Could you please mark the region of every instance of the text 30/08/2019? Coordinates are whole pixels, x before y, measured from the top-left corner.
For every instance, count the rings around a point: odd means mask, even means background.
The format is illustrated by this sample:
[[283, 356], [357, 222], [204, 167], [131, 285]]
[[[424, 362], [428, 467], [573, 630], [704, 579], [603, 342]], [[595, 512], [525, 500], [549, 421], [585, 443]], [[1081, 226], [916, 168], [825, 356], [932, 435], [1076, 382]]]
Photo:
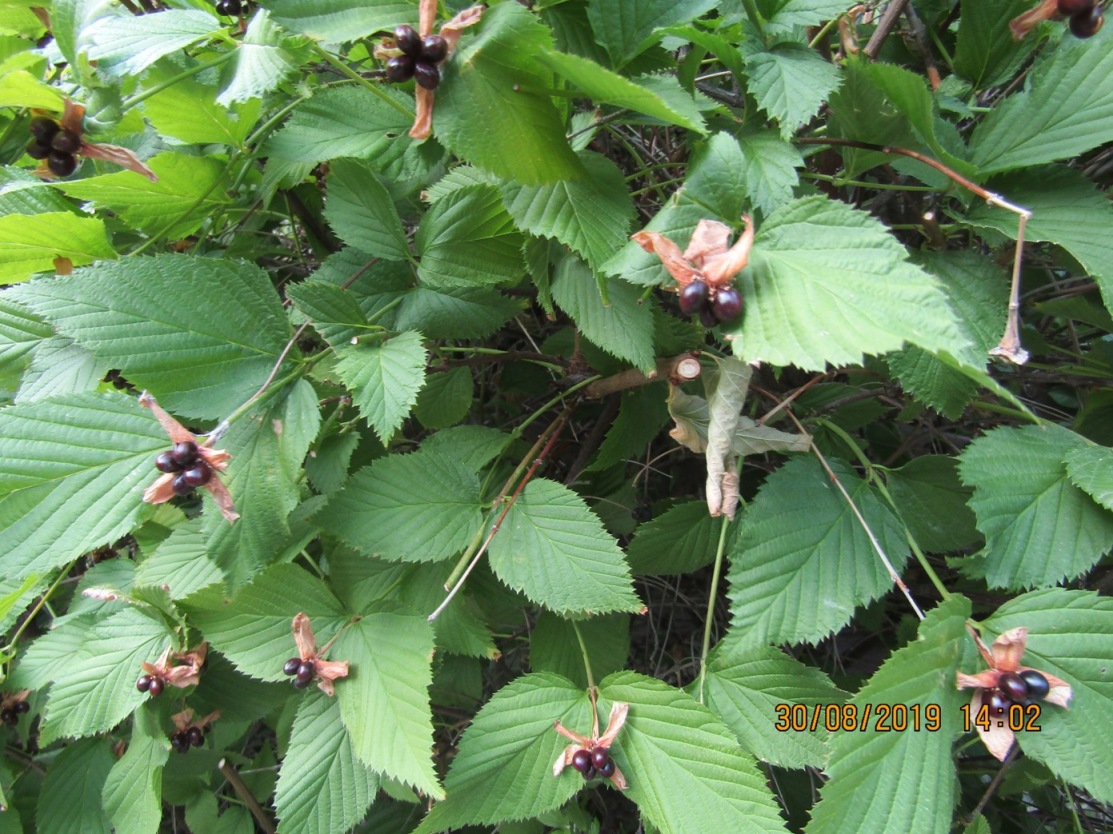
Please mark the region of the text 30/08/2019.
[[840, 731], [865, 731], [872, 728], [875, 732], [940, 731], [942, 724], [942, 710], [938, 704], [865, 704], [860, 708], [854, 704], [819, 703], [810, 705], [781, 703], [775, 706], [777, 718], [773, 729], [783, 732], [815, 731], [822, 728], [830, 732]]

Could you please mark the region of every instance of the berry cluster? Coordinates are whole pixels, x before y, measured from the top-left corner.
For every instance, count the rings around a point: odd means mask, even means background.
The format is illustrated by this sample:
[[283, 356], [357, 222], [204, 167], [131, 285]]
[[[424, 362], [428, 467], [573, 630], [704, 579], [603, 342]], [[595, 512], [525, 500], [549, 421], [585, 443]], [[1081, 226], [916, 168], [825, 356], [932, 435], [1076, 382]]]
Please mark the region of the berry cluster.
[[447, 57], [448, 45], [444, 38], [438, 35], [430, 35], [423, 38], [409, 25], [401, 25], [395, 29], [394, 35], [398, 48], [404, 53], [389, 60], [386, 67], [386, 77], [393, 82], [402, 82], [414, 78], [417, 84], [429, 90], [434, 90], [439, 86], [440, 76], [436, 65]]
[[173, 749], [180, 753], [187, 753], [190, 747], [201, 747], [204, 743], [204, 734], [201, 728], [196, 726], [192, 726], [174, 734], [170, 738], [170, 742]]
[[295, 677], [294, 684], [295, 688], [302, 689], [307, 688], [314, 677], [316, 670], [314, 660], [303, 660], [298, 657], [293, 657], [286, 661], [283, 668], [284, 674]]
[[237, 16], [242, 12], [243, 6], [240, 0], [218, 0], [215, 4], [215, 9], [218, 14], [224, 16]]
[[997, 688], [991, 690], [987, 703], [991, 716], [1004, 716], [1012, 704], [1025, 704], [1035, 700], [1041, 700], [1050, 692], [1050, 685], [1046, 677], [1036, 670], [1027, 669], [1020, 672], [1006, 672], [999, 675]]
[[1080, 38], [1088, 38], [1094, 36], [1101, 28], [1104, 22], [1102, 6], [1097, 0], [1057, 0], [1057, 7], [1059, 14], [1069, 17], [1069, 29], [1074, 36]]
[[696, 278], [681, 289], [679, 299], [680, 309], [686, 316], [698, 313], [702, 324], [708, 328], [736, 319], [742, 311], [742, 298], [740, 292], [732, 285], [715, 288], [711, 287], [705, 282]]
[[153, 698], [161, 695], [165, 687], [165, 680], [159, 676], [143, 674], [136, 680], [136, 686], [137, 690], [144, 693], [149, 693]]
[[175, 495], [183, 496], [188, 494], [198, 487], [206, 484], [211, 480], [213, 473], [212, 468], [199, 454], [198, 446], [192, 441], [176, 443], [170, 451], [162, 453], [156, 458], [155, 465], [158, 470], [164, 473], [175, 473], [171, 486]]
[[33, 138], [26, 148], [26, 153], [34, 159], [47, 161], [47, 166], [51, 172], [60, 177], [70, 176], [76, 169], [78, 164], [76, 154], [81, 146], [81, 137], [73, 131], [62, 128], [59, 123], [48, 117], [34, 117], [28, 127]]
[[20, 715], [25, 714], [30, 711], [30, 704], [25, 701], [20, 701], [13, 704], [11, 707], [0, 710], [0, 721], [9, 726], [14, 726], [18, 723]]
[[585, 780], [590, 780], [596, 777], [609, 778], [615, 773], [616, 766], [609, 754], [609, 747], [598, 746], [590, 750], [586, 749], [577, 750], [573, 755], [571, 763], [574, 769], [581, 773]]

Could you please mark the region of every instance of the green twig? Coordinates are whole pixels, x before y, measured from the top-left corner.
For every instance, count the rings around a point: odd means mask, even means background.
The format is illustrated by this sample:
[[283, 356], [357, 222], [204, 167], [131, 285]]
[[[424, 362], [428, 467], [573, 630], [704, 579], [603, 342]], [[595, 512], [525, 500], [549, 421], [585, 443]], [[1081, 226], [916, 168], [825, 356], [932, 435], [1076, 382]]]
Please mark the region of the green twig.
[[697, 689], [699, 702], [704, 704], [704, 688], [707, 671], [707, 659], [709, 652], [712, 627], [719, 583], [721, 574], [726, 541], [730, 520], [727, 516], [723, 516], [717, 548], [710, 588], [701, 649], [699, 680]]
[[148, 98], [157, 94], [179, 82], [213, 67], [221, 65], [237, 54], [235, 49], [221, 54], [210, 61], [196, 65], [148, 88], [121, 103], [121, 112], [125, 112]]
[[589, 691], [595, 691], [595, 682], [587, 648], [581, 632], [576, 621], [570, 620], [579, 643], [586, 674]]
[[339, 60], [317, 44], [312, 44], [311, 47], [317, 55], [342, 74], [364, 87], [387, 103], [392, 107], [410, 118], [414, 118], [414, 111], [408, 108], [392, 97], [386, 94], [380, 85], [372, 83]]

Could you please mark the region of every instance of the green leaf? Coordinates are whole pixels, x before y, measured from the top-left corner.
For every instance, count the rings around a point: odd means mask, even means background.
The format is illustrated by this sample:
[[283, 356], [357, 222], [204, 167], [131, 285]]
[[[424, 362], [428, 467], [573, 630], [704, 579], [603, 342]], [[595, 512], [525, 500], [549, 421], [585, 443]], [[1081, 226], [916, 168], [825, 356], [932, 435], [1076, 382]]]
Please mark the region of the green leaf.
[[1108, 31], [1090, 39], [1063, 38], [1053, 50], [1047, 50], [1031, 71], [1032, 84], [1029, 89], [1016, 93], [994, 108], [976, 128], [970, 140], [971, 160], [984, 174], [1031, 166], [1073, 157], [1113, 140], [1113, 91], [1103, 81], [1113, 70], [1113, 51], [1104, 46], [1110, 35]]
[[532, 818], [561, 806], [581, 788], [584, 780], [570, 768], [559, 779], [552, 776], [553, 763], [569, 742], [552, 728], [555, 719], [574, 731], [591, 733], [591, 706], [584, 692], [569, 681], [551, 673], [533, 673], [518, 678], [497, 691], [481, 709], [465, 731], [445, 781], [447, 799], [436, 804], [414, 834], [432, 834], [471, 824], [493, 825], [501, 822]]
[[815, 26], [826, 21], [833, 20], [846, 11], [846, 7], [842, 0], [781, 0], [765, 25], [764, 31], [770, 34], [786, 33], [797, 27]]
[[184, 605], [194, 623], [213, 647], [229, 658], [239, 671], [265, 681], [288, 681], [282, 670], [284, 661], [297, 653], [292, 634], [292, 619], [301, 611], [309, 617], [319, 646], [323, 646], [347, 619], [342, 607], [320, 580], [295, 565], [281, 564], [273, 567], [258, 576], [228, 604], [218, 589], [197, 593]]
[[744, 163], [742, 175], [748, 183], [749, 196], [755, 206], [767, 214], [792, 200], [794, 190], [799, 182], [798, 170], [804, 166], [803, 157], [796, 148], [772, 131], [765, 131], [738, 136], [738, 142], [741, 147]]
[[72, 206], [52, 185], [27, 171], [9, 166], [0, 167], [0, 216], [9, 214], [34, 215], [51, 212], [63, 212], [72, 214]]
[[104, 809], [111, 820], [115, 834], [147, 834], [158, 829], [162, 819], [162, 782], [163, 768], [169, 757], [170, 747], [158, 723], [156, 710], [142, 708], [137, 715], [127, 749], [108, 774], [103, 790]]
[[157, 476], [151, 461], [168, 443], [164, 432], [151, 415], [126, 396], [85, 394], [19, 405], [0, 410], [0, 443], [6, 451], [0, 458], [0, 536], [5, 541], [4, 574], [15, 579], [68, 563], [80, 555], [118, 539], [133, 529], [149, 509], [141, 501], [142, 489]]
[[696, 118], [682, 109], [675, 109], [670, 102], [648, 87], [630, 80], [583, 57], [552, 51], [540, 53], [536, 58], [539, 62], [561, 76], [585, 96], [600, 104], [609, 104], [639, 113], [703, 134], [707, 129], [697, 111]]
[[111, 834], [112, 827], [101, 805], [101, 793], [107, 777], [114, 763], [110, 742], [106, 739], [88, 739], [65, 746], [51, 765], [42, 785], [36, 818], [37, 830], [43, 834], [66, 834], [71, 831], [86, 834]]
[[1064, 459], [1071, 450], [1088, 445], [1085, 438], [1053, 424], [1020, 428], [1002, 427], [989, 432], [969, 445], [961, 456], [960, 472], [963, 482], [975, 489], [969, 503], [977, 517], [977, 527], [986, 537], [986, 579], [991, 587], [1018, 588], [1053, 585], [1087, 571], [1113, 544], [1113, 516], [1070, 481]]
[[508, 513], [499, 532], [490, 542], [490, 564], [497, 576], [509, 586], [556, 613], [628, 611], [637, 612], [643, 607], [633, 591], [629, 569], [620, 550], [579, 496], [559, 483], [543, 479], [536, 479], [530, 482]]
[[718, 645], [708, 658], [706, 684], [707, 706], [720, 716], [741, 742], [743, 748], [761, 759], [783, 767], [798, 768], [821, 765], [826, 761], [828, 732], [822, 727], [815, 732], [783, 732], [776, 729], [781, 720], [783, 706], [803, 705], [811, 709], [842, 702], [845, 696], [820, 670], [807, 666], [775, 647], [755, 645], [744, 646], [729, 639]]
[[[1061, 166], [1054, 166], [995, 178], [991, 184], [994, 189], [1008, 195], [1009, 200], [1034, 212], [1026, 225], [1025, 241], [1047, 241], [1061, 246], [1074, 256], [1097, 281], [1108, 309], [1113, 307], [1113, 272], [1106, 249], [1101, 243], [1106, 235], [1113, 235], [1113, 208], [1106, 197], [1079, 171]], [[979, 205], [969, 213], [968, 220], [972, 225], [994, 228], [1015, 241], [1018, 231], [1016, 214]]]
[[337, 43], [349, 42], [380, 31], [391, 31], [394, 27], [403, 23], [412, 24], [416, 18], [416, 6], [413, 0], [378, 0], [373, 5], [360, 0], [277, 0], [266, 0], [262, 5], [270, 10], [275, 20], [290, 31], [302, 33], [317, 40]]
[[16, 400], [20, 404], [47, 398], [90, 392], [98, 389], [109, 368], [108, 364], [64, 337], [54, 337], [37, 346], [29, 367], [23, 377]]
[[396, 327], [400, 330], [417, 330], [430, 339], [480, 339], [491, 335], [521, 310], [521, 304], [492, 288], [478, 287], [457, 287], [435, 288], [420, 286], [405, 294], [397, 313]]
[[73, 276], [39, 281], [20, 289], [27, 294], [20, 299], [53, 323], [57, 329], [125, 373], [131, 383], [152, 390], [166, 409], [187, 416], [219, 419], [246, 400], [270, 374], [289, 337], [290, 326], [268, 275], [252, 263], [169, 254], [100, 264]]
[[117, 76], [137, 75], [160, 58], [221, 32], [223, 26], [212, 13], [195, 9], [168, 9], [159, 14], [135, 16], [124, 13], [100, 18], [81, 32], [82, 40], [90, 44], [86, 54], [90, 60], [96, 61], [98, 71]]
[[610, 428], [594, 459], [585, 471], [601, 471], [627, 460], [639, 458], [647, 444], [654, 439], [668, 420], [668, 411], [664, 396], [665, 392], [659, 385], [645, 385], [626, 392], [622, 396], [618, 414]]
[[206, 552], [206, 542], [198, 523], [190, 522], [175, 529], [167, 539], [145, 560], [137, 567], [135, 582], [137, 587], [165, 588], [171, 599], [176, 600], [186, 599], [197, 591], [224, 582], [223, 572], [212, 562]]
[[[238, 146], [243, 143], [258, 117], [260, 106], [258, 102], [249, 102], [232, 109], [216, 104], [217, 87], [203, 83], [195, 76], [178, 79], [142, 103], [143, 113], [160, 134], [193, 144], [217, 143]], [[160, 66], [147, 72], [145, 79], [153, 85], [167, 82], [178, 73], [174, 70]]]
[[172, 239], [184, 238], [195, 232], [216, 211], [230, 203], [228, 196], [216, 186], [224, 174], [225, 165], [217, 160], [174, 153], [163, 153], [148, 160], [147, 164], [159, 176], [156, 183], [133, 171], [125, 171], [73, 181], [62, 181], [58, 187], [70, 197], [90, 201], [98, 207], [110, 209], [135, 228]]
[[987, 641], [1009, 629], [1023, 626], [1029, 629], [1027, 648], [1021, 662], [1064, 679], [1072, 686], [1073, 696], [1069, 710], [1044, 705], [1038, 716], [1039, 732], [1018, 732], [1017, 739], [1025, 754], [1047, 765], [1061, 778], [1085, 789], [1101, 803], [1113, 801], [1113, 691], [1107, 664], [1113, 650], [1113, 601], [1091, 592], [1056, 588], [1024, 594], [1006, 602], [984, 625]]
[[715, 519], [709, 516], [706, 501], [698, 500], [680, 504], [640, 526], [628, 549], [628, 558], [634, 575], [652, 575], [689, 573], [711, 563], [714, 559], [722, 524], [726, 523], [724, 519]]
[[290, 285], [286, 289], [286, 295], [309, 320], [325, 340], [334, 347], [339, 348], [350, 343], [351, 339], [361, 335], [366, 335], [369, 330], [367, 318], [353, 294], [345, 289], [323, 282], [307, 281]]
[[618, 278], [605, 278], [608, 305], [604, 303], [596, 277], [582, 261], [573, 257], [566, 257], [558, 264], [552, 287], [554, 300], [574, 321], [584, 336], [594, 344], [612, 355], [629, 362], [647, 373], [655, 367], [652, 312], [648, 305], [639, 303], [641, 294], [635, 286]]
[[414, 409], [414, 414], [426, 428], [446, 428], [461, 422], [470, 410], [474, 399], [472, 374], [466, 367], [450, 368], [444, 373], [432, 374], [420, 394]]
[[[633, 672], [621, 672], [601, 682], [601, 701], [630, 703], [629, 717], [610, 753], [630, 784], [627, 795], [656, 827], [665, 832], [696, 831], [771, 832], [784, 833], [785, 829], [763, 774], [759, 772], [752, 758], [739, 747], [729, 729], [709, 710], [687, 694], [664, 683]], [[566, 779], [581, 779], [574, 771], [561, 776]]]
[[628, 230], [634, 214], [622, 173], [613, 162], [597, 154], [585, 152], [578, 155], [588, 175], [586, 179], [563, 181], [549, 185], [525, 186], [509, 183], [502, 185], [502, 198], [507, 210], [518, 227], [537, 236], [555, 238], [583, 256], [589, 264], [596, 268], [616, 249], [625, 244]]
[[471, 539], [482, 521], [479, 478], [449, 453], [423, 449], [415, 454], [386, 456], [356, 473], [340, 492], [330, 497], [328, 504], [314, 519], [319, 527], [366, 554], [377, 554], [387, 560], [416, 562], [445, 560], [463, 549]]
[[46, 589], [49, 578], [35, 574], [31, 574], [21, 581], [6, 577], [0, 580], [0, 630], [6, 632], [39, 594]]
[[52, 684], [42, 724], [42, 743], [47, 744], [61, 737], [82, 737], [110, 730], [146, 700], [146, 696], [135, 689], [135, 679], [142, 672], [140, 663], [154, 661], [170, 643], [170, 634], [160, 620], [138, 609], [128, 608], [99, 621], [87, 632], [78, 652]]
[[616, 67], [620, 67], [647, 49], [658, 39], [655, 35], [657, 30], [692, 21], [715, 7], [715, 0], [589, 0], [587, 13], [596, 41], [604, 47], [610, 55]]
[[551, 74], [538, 66], [535, 55], [552, 50], [551, 32], [527, 10], [517, 4], [505, 3], [486, 9], [475, 37], [466, 38], [443, 68], [443, 78], [437, 94], [436, 129], [437, 139], [455, 154], [484, 170], [531, 186], [582, 176], [582, 168], [566, 139], [561, 118], [548, 93], [552, 83]]
[[[741, 535], [731, 555], [730, 590], [733, 632], [749, 644], [816, 642], [849, 622], [855, 607], [880, 597], [892, 587], [892, 580], [842, 494], [830, 484], [830, 479], [813, 458], [791, 460], [767, 478], [742, 523]], [[871, 488], [849, 465], [834, 459], [829, 463], [898, 573], [909, 555], [901, 526]]]
[[292, 834], [326, 834], [350, 829], [364, 817], [379, 788], [379, 777], [356, 758], [349, 735], [341, 720], [340, 708], [336, 698], [330, 698], [316, 690], [305, 694], [294, 719], [289, 745], [281, 766], [275, 796], [275, 809], [283, 831]]
[[379, 773], [410, 785], [437, 799], [444, 796], [433, 767], [433, 731], [428, 692], [432, 679], [431, 663], [434, 645], [432, 625], [423, 617], [384, 602], [379, 609], [366, 613], [339, 637], [331, 654], [333, 659], [350, 661], [350, 676], [335, 683], [343, 723], [351, 736], [352, 749], [361, 761]]
[[53, 211], [31, 216], [9, 214], [0, 218], [0, 283], [9, 284], [25, 280], [37, 272], [54, 271], [56, 259], [65, 259], [75, 266], [81, 266], [99, 260], [111, 260], [117, 256], [108, 239], [104, 223], [100, 218], [80, 217], [68, 211]]
[[0, 79], [0, 107], [18, 107], [39, 108], [51, 111], [59, 111], [64, 105], [64, 101], [59, 91], [25, 70], [13, 70], [8, 69]]
[[[869, 829], [877, 819], [900, 819], [901, 831], [910, 834], [944, 834], [951, 830], [952, 810], [957, 798], [952, 746], [962, 731], [960, 707], [969, 697], [955, 689], [954, 681], [965, 640], [965, 620], [970, 614], [970, 602], [956, 594], [930, 612], [920, 626], [918, 638], [893, 654], [850, 701], [859, 723], [866, 722], [866, 708], [872, 713], [865, 730], [844, 725], [832, 738], [827, 784], [823, 787], [806, 834], [850, 834]], [[938, 710], [936, 730], [931, 729], [929, 710]], [[914, 729], [914, 715], [919, 715], [921, 730]], [[909, 730], [894, 731], [904, 721]], [[890, 731], [879, 731], [880, 726], [888, 726]]]
[[958, 474], [958, 463], [956, 459], [940, 455], [922, 455], [900, 468], [886, 473], [887, 484], [901, 518], [920, 546], [927, 551], [939, 553], [959, 550], [977, 544], [981, 538], [976, 528], [974, 515], [968, 504], [972, 489], [961, 484]]
[[400, 427], [416, 401], [418, 393], [425, 383], [426, 354], [421, 334], [413, 331], [406, 331], [374, 344], [359, 344], [339, 350], [336, 372], [352, 392], [355, 403], [385, 445]]
[[1073, 484], [1087, 494], [1106, 509], [1113, 510], [1113, 466], [1113, 452], [1106, 447], [1088, 444], [1078, 446], [1070, 450], [1065, 457], [1067, 472]]
[[461, 464], [468, 471], [477, 472], [502, 453], [514, 438], [510, 435], [492, 427], [474, 425], [466, 425], [438, 432], [423, 441], [422, 451], [439, 454], [450, 457]]
[[946, 350], [958, 356], [968, 345], [942, 292], [930, 276], [906, 261], [906, 250], [875, 219], [840, 202], [817, 196], [795, 201], [770, 215], [758, 231], [748, 269], [741, 274], [740, 289], [748, 305], [735, 351], [749, 361], [759, 358], [777, 365], [796, 365], [804, 369], [822, 370], [827, 362], [835, 365], [860, 363], [864, 353], [881, 353], [898, 348], [906, 341], [933, 350]]
[[1008, 26], [1002, 24], [1030, 8], [1029, 0], [962, 0], [953, 64], [956, 72], [972, 82], [976, 91], [1007, 82], [1036, 44], [1015, 41]]
[[330, 163], [328, 202], [325, 217], [341, 239], [369, 255], [394, 260], [406, 260], [409, 254], [408, 241], [390, 195], [372, 172], [369, 165], [352, 160], [340, 159]]
[[746, 72], [750, 82], [749, 90], [764, 111], [779, 122], [782, 136], [787, 139], [801, 126], [815, 115], [823, 103], [839, 84], [840, 78], [837, 68], [803, 44], [795, 43], [780, 43], [768, 50], [752, 51], [746, 55]]
[[602, 677], [624, 668], [630, 651], [629, 616], [620, 614], [593, 618], [574, 622], [542, 610], [530, 634], [529, 653], [530, 669], [535, 672], [550, 672], [568, 678], [579, 688], [586, 690], [588, 683], [583, 654], [576, 630], [578, 629], [588, 650], [593, 675]]
[[256, 409], [234, 423], [220, 445], [234, 456], [222, 478], [242, 518], [230, 525], [219, 513], [207, 511], [202, 522], [208, 558], [222, 570], [232, 591], [238, 589], [248, 578], [280, 558], [290, 542], [291, 530], [287, 517], [298, 503], [303, 460], [318, 432], [321, 419], [316, 395], [310, 383], [301, 379], [268, 408]]
[[521, 251], [523, 239], [503, 206], [498, 190], [492, 186], [476, 186], [458, 190], [435, 203], [424, 216], [415, 236], [415, 246], [421, 258], [418, 273], [420, 279], [434, 288], [502, 283], [520, 279], [525, 269]]
[[231, 76], [222, 92], [216, 99], [217, 104], [226, 106], [260, 97], [275, 90], [297, 66], [296, 56], [283, 47], [284, 33], [273, 23], [269, 14], [264, 9], [252, 15], [242, 38], [237, 45], [230, 71]]

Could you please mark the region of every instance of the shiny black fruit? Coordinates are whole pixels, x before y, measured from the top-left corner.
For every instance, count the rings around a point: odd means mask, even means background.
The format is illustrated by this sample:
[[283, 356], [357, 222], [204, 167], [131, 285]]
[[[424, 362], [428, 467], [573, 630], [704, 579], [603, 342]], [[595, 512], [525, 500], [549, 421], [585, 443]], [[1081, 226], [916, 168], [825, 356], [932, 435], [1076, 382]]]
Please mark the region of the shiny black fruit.
[[52, 149], [49, 144], [44, 144], [34, 138], [26, 147], [26, 153], [34, 159], [39, 160], [47, 158], [50, 154]]
[[183, 496], [187, 495], [193, 491], [194, 487], [187, 483], [184, 478], [184, 472], [180, 472], [174, 476], [171, 484], [171, 488], [175, 495], [179, 496]]
[[170, 452], [163, 452], [156, 457], [155, 465], [158, 470], [164, 473], [172, 473], [181, 471], [182, 467], [174, 460]]
[[397, 27], [394, 31], [394, 36], [398, 47], [406, 55], [414, 59], [420, 58], [422, 51], [422, 40], [420, 36], [414, 28], [405, 24]]
[[386, 78], [390, 81], [396, 83], [400, 83], [408, 80], [413, 77], [415, 64], [413, 58], [407, 55], [403, 55], [389, 59], [386, 66]]
[[47, 159], [47, 166], [51, 172], [60, 177], [65, 177], [71, 175], [77, 169], [77, 159], [73, 155], [54, 150], [52, 150]]
[[287, 660], [284, 665], [283, 670], [284, 674], [291, 676], [296, 675], [301, 664], [301, 660], [297, 657], [294, 657]]
[[699, 318], [701, 323], [704, 327], [711, 328], [719, 325], [719, 320], [715, 314], [710, 303], [707, 303], [699, 309]]
[[0, 721], [10, 726], [15, 726], [18, 722], [18, 715], [13, 711], [15, 710], [4, 708], [6, 709], [0, 710]]
[[1095, 36], [1102, 27], [1104, 20], [1102, 7], [1095, 4], [1092, 8], [1071, 16], [1069, 22], [1069, 29], [1074, 36], [1083, 39]]
[[1018, 673], [1027, 686], [1028, 691], [1028, 695], [1031, 700], [1042, 700], [1049, 693], [1050, 685], [1046, 677], [1036, 670], [1030, 669]]
[[609, 759], [608, 748], [602, 747], [597, 747], [592, 751], [591, 756], [593, 766], [601, 770]]
[[986, 702], [988, 706], [988, 710], [991, 717], [1000, 717], [1005, 715], [1011, 705], [1010, 700], [998, 689], [994, 689]]
[[1067, 16], [1072, 16], [1084, 12], [1088, 12], [1095, 4], [1095, 0], [1058, 0], [1057, 5], [1057, 10], [1060, 15]]
[[216, 12], [223, 16], [235, 16], [240, 14], [242, 10], [242, 5], [241, 0], [219, 0], [215, 5]]
[[78, 151], [81, 145], [81, 139], [76, 132], [68, 130], [61, 130], [55, 134], [51, 141], [51, 145], [54, 150], [69, 154], [73, 154]]
[[195, 464], [181, 473], [181, 477], [183, 482], [190, 487], [193, 488], [207, 484], [212, 478], [212, 469], [203, 460], [198, 460]]
[[200, 727], [192, 726], [186, 732], [190, 745], [197, 747], [203, 746], [204, 742], [204, 735]]
[[615, 772], [616, 766], [612, 758], [608, 757], [604, 765], [598, 769], [599, 775], [605, 778], [610, 778]]
[[1014, 703], [1022, 703], [1028, 698], [1028, 689], [1027, 685], [1021, 676], [1014, 672], [1008, 672], [1000, 675], [998, 679], [998, 688], [1008, 699]]
[[296, 676], [294, 684], [296, 688], [306, 688], [313, 679], [315, 672], [315, 664], [311, 659], [300, 663], [296, 671]]
[[13, 706], [13, 710], [18, 714], [25, 714], [29, 712], [31, 708], [29, 703], [25, 701], [20, 701]]
[[154, 679], [148, 675], [142, 675], [137, 679], [136, 686], [137, 690], [141, 692], [148, 692]]
[[190, 746], [190, 740], [188, 734], [184, 731], [173, 734], [170, 739], [170, 742], [173, 749], [180, 753], [187, 753]]
[[572, 765], [574, 769], [581, 773], [585, 773], [588, 769], [592, 767], [592, 754], [588, 751], [584, 749], [579, 749], [573, 754], [572, 761]]
[[707, 302], [709, 295], [708, 285], [703, 281], [695, 280], [681, 289], [679, 296], [679, 303], [681, 311], [686, 315], [696, 314]]
[[158, 677], [151, 677], [148, 689], [150, 695], [156, 697], [162, 694], [164, 687], [164, 683], [162, 679]]
[[438, 69], [432, 64], [423, 61], [419, 61], [415, 64], [414, 71], [414, 77], [417, 84], [429, 90], [434, 90], [440, 85], [440, 75]]
[[712, 305], [713, 313], [720, 322], [727, 322], [737, 318], [742, 310], [742, 296], [736, 288], [727, 286], [720, 289], [716, 295]]
[[198, 448], [195, 442], [189, 441], [185, 441], [180, 443], [175, 444], [170, 453], [173, 460], [183, 469], [193, 464], [197, 457], [198, 453]]
[[438, 63], [446, 57], [448, 48], [446, 40], [442, 36], [436, 35], [429, 35], [422, 40], [421, 53], [420, 57], [425, 61], [432, 63]]
[[34, 117], [29, 124], [29, 130], [30, 134], [44, 144], [49, 144], [53, 137], [61, 129], [59, 124], [51, 118], [45, 117]]

